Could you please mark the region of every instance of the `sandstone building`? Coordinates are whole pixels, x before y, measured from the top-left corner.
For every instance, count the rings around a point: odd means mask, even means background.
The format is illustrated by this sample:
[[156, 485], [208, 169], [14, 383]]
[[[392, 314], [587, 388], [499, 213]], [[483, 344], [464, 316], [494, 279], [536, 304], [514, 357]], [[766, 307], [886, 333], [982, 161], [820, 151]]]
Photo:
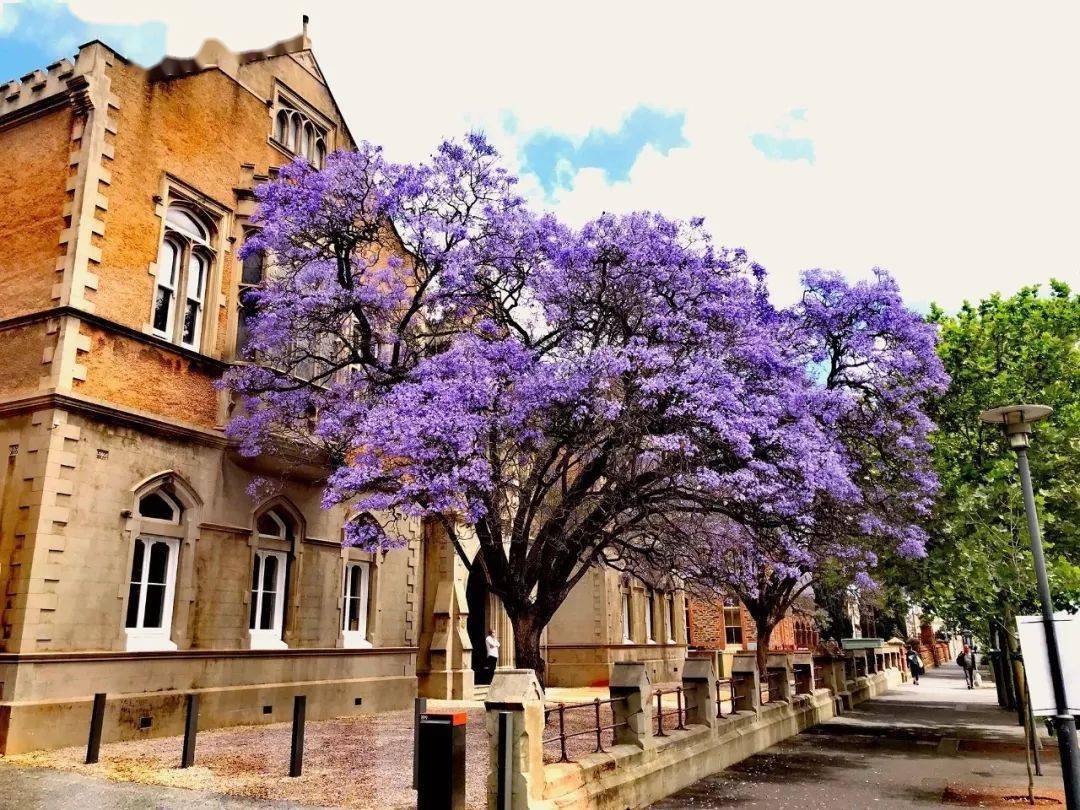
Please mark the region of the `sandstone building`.
[[[305, 34], [263, 50], [237, 53], [209, 40], [193, 59], [168, 59], [146, 70], [99, 41], [87, 43], [74, 56], [0, 86], [0, 327], [0, 570], [0, 753], [83, 742], [93, 693], [109, 694], [105, 739], [180, 732], [184, 694], [195, 689], [202, 697], [201, 726], [285, 720], [294, 694], [305, 693], [311, 718], [408, 707], [415, 693], [466, 699], [474, 694], [474, 649], [490, 624], [502, 637], [503, 664], [512, 650], [505, 614], [431, 525], [400, 525], [406, 547], [378, 556], [341, 546], [343, 511], [319, 508], [321, 471], [296, 458], [243, 458], [224, 436], [232, 399], [213, 384], [236, 358], [245, 328], [240, 291], [261, 281], [261, 263], [236, 258], [250, 228], [255, 186], [297, 156], [319, 165], [327, 153], [355, 145]], [[648, 660], [658, 680], [677, 678], [686, 644], [683, 595], [655, 591], [600, 570], [582, 580], [550, 628], [547, 641], [553, 683], [603, 682], [614, 660]], [[246, 494], [253, 477], [284, 477], [283, 491], [261, 502]]]

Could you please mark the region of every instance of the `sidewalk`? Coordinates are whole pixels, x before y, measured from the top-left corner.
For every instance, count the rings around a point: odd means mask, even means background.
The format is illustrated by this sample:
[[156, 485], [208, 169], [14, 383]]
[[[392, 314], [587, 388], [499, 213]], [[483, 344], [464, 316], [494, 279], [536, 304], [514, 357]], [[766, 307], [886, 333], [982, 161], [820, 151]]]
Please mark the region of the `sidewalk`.
[[[808, 810], [956, 807], [1022, 807], [1027, 782], [1023, 729], [1016, 725], [1016, 714], [998, 708], [994, 687], [967, 690], [961, 670], [953, 663], [925, 673], [918, 688], [910, 682], [707, 778], [653, 805], [654, 810], [669, 810], [750, 807]], [[1060, 770], [1054, 748], [1043, 751], [1044, 776], [1034, 780], [1041, 806], [1062, 806]]]
[[[855, 734], [934, 742], [955, 740], [959, 749], [978, 750], [993, 747], [1024, 751], [1024, 728], [1016, 723], [1016, 712], [1001, 709], [997, 704], [995, 688], [991, 685], [971, 690], [967, 689], [962, 671], [956, 664], [949, 662], [939, 668], [926, 670], [918, 687], [909, 682], [898, 689], [875, 698], [815, 728], [814, 733], [831, 735]], [[1055, 744], [1040, 724], [1036, 727], [1044, 746]]]

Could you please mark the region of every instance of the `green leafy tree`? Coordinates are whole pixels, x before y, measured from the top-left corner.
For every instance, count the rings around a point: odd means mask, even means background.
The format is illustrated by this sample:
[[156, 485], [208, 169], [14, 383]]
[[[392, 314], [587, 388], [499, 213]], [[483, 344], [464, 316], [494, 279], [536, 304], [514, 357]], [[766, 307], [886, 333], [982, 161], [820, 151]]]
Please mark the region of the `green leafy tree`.
[[1047, 293], [1032, 285], [1007, 298], [995, 295], [977, 305], [966, 304], [953, 316], [934, 306], [929, 317], [940, 329], [939, 353], [953, 382], [932, 412], [939, 429], [934, 438], [935, 467], [942, 482], [926, 560], [914, 570], [907, 568], [908, 585], [924, 608], [956, 628], [972, 629], [985, 639], [997, 639], [1001, 630], [1013, 631], [1015, 615], [1037, 612], [1037, 593], [1015, 458], [994, 426], [982, 423], [977, 415], [985, 408], [1010, 403], [1041, 403], [1055, 408], [1051, 418], [1037, 426], [1030, 456], [1055, 607], [1075, 610], [1080, 602], [1080, 297], [1065, 284], [1053, 280]]

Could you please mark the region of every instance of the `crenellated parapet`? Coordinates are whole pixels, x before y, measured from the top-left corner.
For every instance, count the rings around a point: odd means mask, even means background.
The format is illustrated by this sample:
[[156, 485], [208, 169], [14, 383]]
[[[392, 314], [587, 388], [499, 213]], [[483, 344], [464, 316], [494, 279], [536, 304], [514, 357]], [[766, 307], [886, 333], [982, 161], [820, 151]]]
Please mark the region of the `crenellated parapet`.
[[34, 70], [20, 78], [11, 80], [0, 85], [0, 118], [18, 111], [34, 107], [55, 97], [68, 94], [68, 82], [75, 74], [77, 65], [68, 59], [63, 59], [50, 65], [45, 69]]

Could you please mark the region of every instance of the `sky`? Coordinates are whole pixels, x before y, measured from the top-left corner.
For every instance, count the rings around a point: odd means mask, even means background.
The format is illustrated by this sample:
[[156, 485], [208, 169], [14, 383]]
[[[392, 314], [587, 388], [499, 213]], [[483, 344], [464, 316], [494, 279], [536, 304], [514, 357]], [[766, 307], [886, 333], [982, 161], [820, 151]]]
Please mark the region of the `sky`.
[[605, 211], [656, 209], [675, 217], [703, 216], [719, 244], [743, 248], [768, 268], [772, 295], [782, 305], [798, 297], [800, 271], [819, 266], [862, 279], [877, 265], [896, 276], [909, 303], [922, 311], [933, 301], [954, 310], [960, 303], [1055, 277], [1080, 287], [1076, 239], [1080, 182], [1080, 105], [1075, 91], [1080, 55], [1072, 40], [1080, 22], [1080, 5], [1073, 2], [815, 2], [542, 2], [307, 2], [191, 0], [168, 4], [129, 0], [0, 0], [0, 82], [67, 56], [87, 39], [100, 38], [140, 64], [152, 64], [165, 54], [188, 57], [210, 36], [238, 50], [261, 47], [299, 33], [301, 13], [309, 14], [314, 50], [355, 137], [382, 144], [391, 160], [422, 160], [441, 139], [480, 129], [497, 144], [534, 203], [577, 223]]

